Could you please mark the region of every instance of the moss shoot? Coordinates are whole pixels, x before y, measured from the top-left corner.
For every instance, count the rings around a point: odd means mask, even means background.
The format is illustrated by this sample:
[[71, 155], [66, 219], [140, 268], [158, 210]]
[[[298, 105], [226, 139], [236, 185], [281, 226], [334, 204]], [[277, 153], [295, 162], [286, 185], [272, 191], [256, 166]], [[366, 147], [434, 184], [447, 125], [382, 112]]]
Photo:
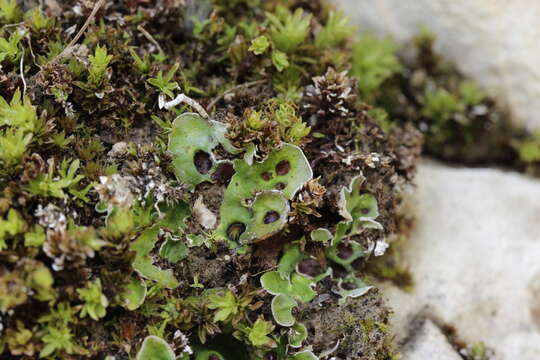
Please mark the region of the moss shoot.
[[387, 308], [372, 280], [374, 276], [408, 286], [413, 282], [397, 262], [396, 249], [381, 258], [392, 239], [403, 239], [407, 230], [400, 212], [403, 191], [411, 184], [424, 141], [426, 152], [443, 159], [473, 163], [496, 161], [536, 171], [540, 162], [540, 138], [511, 129], [509, 139], [504, 114], [486, 94], [442, 61], [431, 49], [432, 39], [425, 33], [409, 46], [419, 54], [407, 59], [391, 41], [366, 35], [358, 37], [345, 15], [324, 1], [266, 0], [48, 1], [44, 2], [0, 0], [0, 321], [0, 358], [90, 359], [305, 360], [330, 356], [368, 360], [396, 358]]

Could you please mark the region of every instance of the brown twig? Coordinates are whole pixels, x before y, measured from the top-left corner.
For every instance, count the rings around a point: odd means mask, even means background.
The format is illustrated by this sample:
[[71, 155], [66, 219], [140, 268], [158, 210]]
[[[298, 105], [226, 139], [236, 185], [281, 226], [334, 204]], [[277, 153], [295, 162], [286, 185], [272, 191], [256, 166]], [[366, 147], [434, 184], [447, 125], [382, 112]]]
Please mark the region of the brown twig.
[[21, 22], [12, 24], [8, 24], [4, 25], [0, 28], [5, 29], [12, 27], [16, 27], [20, 25], [24, 25], [26, 23], [23, 21]]
[[161, 54], [165, 54], [163, 50], [160, 45], [154, 38], [142, 25], [138, 25], [137, 28], [150, 42], [156, 46], [158, 50]]
[[67, 55], [73, 46], [77, 43], [80, 38], [84, 33], [90, 24], [94, 19], [96, 15], [99, 10], [104, 4], [106, 0], [98, 0], [95, 4], [93, 9], [91, 13], [81, 28], [75, 36], [63, 51], [52, 59], [51, 62], [56, 62], [60, 59]]
[[37, 63], [36, 59], [31, 42], [31, 39], [29, 35], [26, 35], [26, 38], [28, 45], [29, 50], [34, 64], [35, 65], [41, 70], [43, 68]]

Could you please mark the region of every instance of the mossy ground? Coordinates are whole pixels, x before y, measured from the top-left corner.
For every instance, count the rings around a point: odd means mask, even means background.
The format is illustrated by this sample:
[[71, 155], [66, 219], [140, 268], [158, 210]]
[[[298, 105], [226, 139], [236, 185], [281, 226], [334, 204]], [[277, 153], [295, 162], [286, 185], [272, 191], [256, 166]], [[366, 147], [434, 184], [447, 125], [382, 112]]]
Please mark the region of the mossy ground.
[[[198, 359], [235, 358], [239, 352], [249, 359], [300, 359], [310, 351], [317, 355], [338, 345], [331, 355], [346, 359], [387, 359], [395, 355], [389, 323], [390, 312], [376, 288], [357, 298], [342, 297], [371, 275], [396, 281], [407, 278], [405, 270], [394, 271], [394, 260], [376, 260], [386, 240], [405, 234], [408, 226], [399, 213], [403, 190], [411, 185], [424, 139], [428, 153], [453, 161], [519, 163], [516, 148], [526, 136], [516, 130], [514, 141], [498, 136], [508, 128], [495, 104], [454, 71], [443, 67], [424, 39], [416, 45], [423, 56], [401, 61], [392, 43], [370, 37], [356, 38], [345, 17], [323, 1], [237, 1], [137, 0], [90, 2], [73, 0], [40, 2], [0, 0], [0, 329], [0, 354], [9, 358], [135, 358], [145, 337], [152, 335], [165, 339], [173, 351], [185, 360], [193, 349]], [[273, 297], [261, 286], [260, 275], [278, 267], [283, 275], [307, 280], [315, 295], [294, 308], [293, 315], [309, 331], [298, 349], [289, 328], [276, 323], [271, 305]], [[235, 222], [222, 231], [215, 231], [226, 212], [221, 214], [231, 182], [252, 185], [254, 194], [243, 194], [232, 215], [241, 208], [244, 218], [259, 226], [245, 242], [238, 241], [249, 224]], [[365, 179], [351, 197], [369, 194], [375, 199], [374, 217], [344, 221], [342, 193], [360, 173]], [[311, 170], [297, 175], [296, 159], [283, 159], [255, 180], [235, 173], [236, 169], [254, 169], [286, 147], [302, 154]], [[345, 226], [349, 232], [334, 245], [344, 259], [353, 251], [358, 259], [346, 268], [328, 257], [330, 244], [312, 239], [311, 232], [323, 228], [333, 235]], [[195, 121], [215, 128], [204, 135], [187, 128], [187, 135], [177, 135], [175, 117], [203, 109], [218, 123], [209, 123], [203, 112]], [[313, 282], [299, 272], [302, 264], [330, 275]], [[218, 140], [185, 161], [186, 143], [203, 144]], [[167, 109], [159, 105], [182, 93], [192, 100]], [[284, 260], [292, 244], [302, 253], [292, 262]], [[266, 211], [259, 225], [255, 220], [257, 198]], [[78, 41], [69, 43], [89, 18], [89, 26]], [[186, 168], [194, 168], [196, 177], [185, 178]], [[474, 145], [477, 136], [487, 141], [486, 147]], [[303, 179], [298, 189], [287, 188], [298, 179]], [[223, 139], [214, 129], [226, 129]], [[289, 182], [273, 184], [276, 177]], [[303, 300], [306, 294], [290, 292]]]

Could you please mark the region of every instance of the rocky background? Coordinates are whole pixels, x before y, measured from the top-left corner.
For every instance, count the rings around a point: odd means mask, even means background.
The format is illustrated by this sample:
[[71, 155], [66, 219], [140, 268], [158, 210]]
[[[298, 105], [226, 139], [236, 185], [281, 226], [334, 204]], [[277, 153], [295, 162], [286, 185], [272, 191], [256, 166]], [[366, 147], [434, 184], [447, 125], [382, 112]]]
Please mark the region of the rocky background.
[[374, 2], [365, 0], [334, 0], [363, 29], [372, 31], [380, 35], [389, 35], [401, 42], [406, 41], [418, 33], [423, 26], [437, 35], [437, 48], [448, 58], [454, 61], [462, 72], [474, 79], [491, 92], [498, 95], [500, 100], [508, 105], [516, 121], [525, 125], [530, 129], [540, 129], [540, 118], [538, 114], [540, 107], [540, 70], [537, 65], [540, 60], [540, 47], [537, 40], [540, 31], [536, 25], [540, 16], [540, 3], [527, 0], [510, 1], [502, 0], [454, 1], [434, 0], [403, 1], [397, 0], [379, 0]]
[[[540, 265], [538, 261], [540, 249], [540, 182], [535, 179], [497, 168], [464, 168], [430, 162], [421, 164], [416, 180], [417, 189], [411, 196], [411, 212], [416, 213], [417, 223], [401, 255], [412, 274], [415, 285], [409, 293], [387, 284], [384, 291], [395, 311], [394, 326], [405, 359], [456, 359], [477, 354], [503, 360], [522, 359], [540, 359]], [[540, 15], [540, 4], [529, 1], [410, 1], [388, 0], [371, 1], [339, 0], [338, 4], [364, 29], [383, 35], [389, 35], [403, 43], [409, 42], [423, 26], [437, 34], [435, 48], [445, 56], [453, 60], [459, 69], [482, 84], [508, 106], [513, 122], [534, 130], [540, 128], [538, 113], [540, 88], [538, 63], [540, 48], [536, 40]], [[448, 344], [469, 343], [468, 350], [457, 351]], [[478, 346], [481, 341], [488, 349]]]

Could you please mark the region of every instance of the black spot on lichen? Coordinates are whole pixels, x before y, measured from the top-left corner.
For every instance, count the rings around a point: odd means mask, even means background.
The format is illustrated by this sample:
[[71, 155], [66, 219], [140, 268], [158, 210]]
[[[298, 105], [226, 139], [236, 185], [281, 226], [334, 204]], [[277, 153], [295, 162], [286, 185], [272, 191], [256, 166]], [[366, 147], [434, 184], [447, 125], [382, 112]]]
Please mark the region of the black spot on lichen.
[[266, 181], [268, 181], [272, 179], [272, 174], [269, 172], [265, 172], [261, 174], [262, 179]]
[[275, 186], [275, 187], [277, 190], [281, 190], [285, 189], [287, 185], [285, 183], [279, 182], [281, 183], [277, 183]]
[[230, 163], [223, 163], [218, 166], [212, 177], [213, 180], [221, 184], [226, 185], [228, 184], [235, 172], [234, 169], [233, 165]]
[[245, 224], [239, 223], [233, 223], [228, 227], [227, 231], [227, 235], [229, 239], [233, 241], [237, 241], [244, 232], [245, 232], [246, 228]]
[[342, 288], [349, 291], [357, 288], [357, 285], [355, 283], [351, 282], [345, 282], [341, 284]]
[[197, 170], [200, 174], [204, 175], [208, 174], [211, 169], [213, 164], [212, 163], [211, 156], [207, 152], [201, 151], [197, 151], [194, 156], [194, 164]]
[[298, 271], [302, 274], [303, 274], [307, 275], [311, 277], [315, 277], [321, 273], [321, 266], [319, 262], [314, 259], [305, 259], [298, 264]]
[[270, 211], [265, 214], [263, 221], [266, 224], [270, 224], [276, 222], [280, 217], [279, 213], [275, 211]]
[[290, 170], [290, 162], [287, 160], [281, 160], [276, 166], [276, 174], [279, 176], [283, 176], [287, 174]]
[[353, 254], [353, 250], [351, 245], [343, 242], [342, 242], [338, 244], [337, 249], [337, 253], [338, 257], [344, 260], [346, 260], [350, 258]]

